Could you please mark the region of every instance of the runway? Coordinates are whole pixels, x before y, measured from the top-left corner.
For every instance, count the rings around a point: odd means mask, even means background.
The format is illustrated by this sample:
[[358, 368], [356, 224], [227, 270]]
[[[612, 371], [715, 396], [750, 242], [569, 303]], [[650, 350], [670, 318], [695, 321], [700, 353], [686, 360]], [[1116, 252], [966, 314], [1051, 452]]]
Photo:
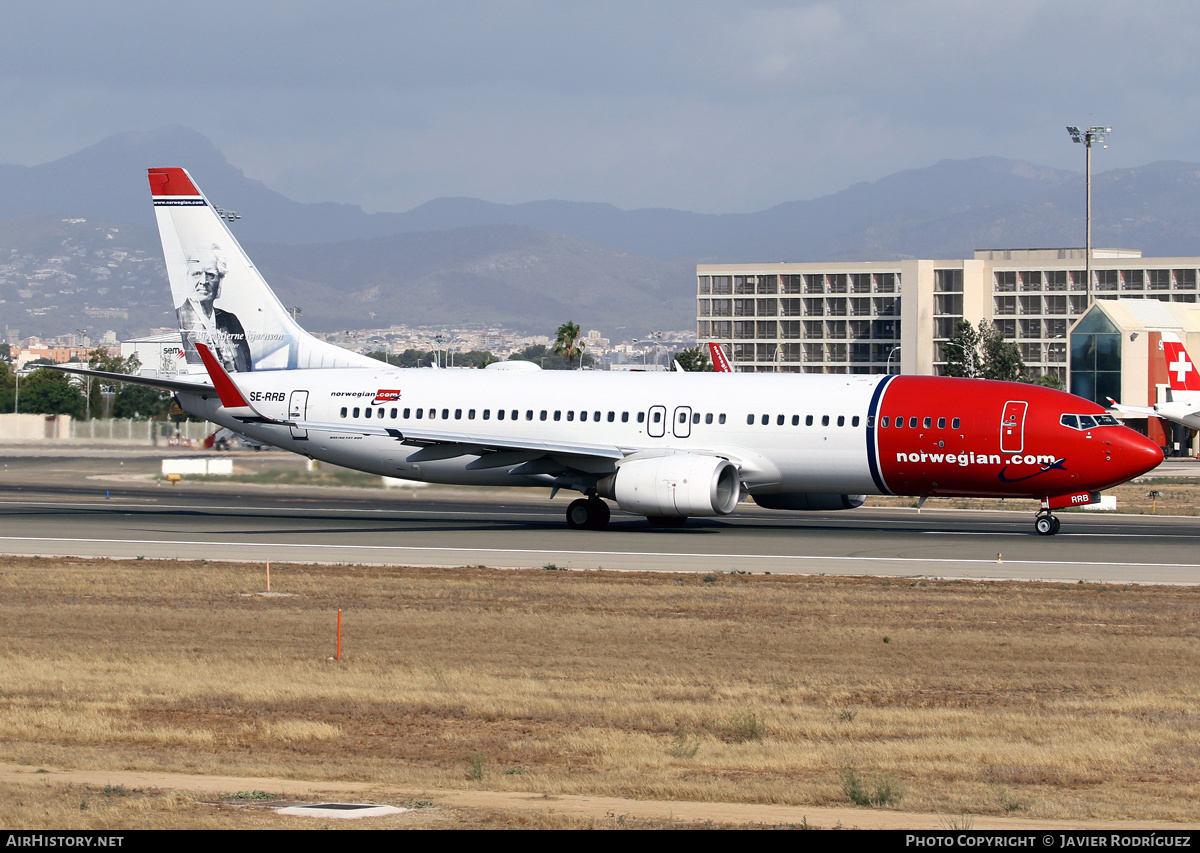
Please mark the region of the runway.
[[273, 487], [187, 482], [174, 487], [137, 477], [156, 467], [163, 454], [6, 455], [0, 450], [0, 554], [447, 566], [540, 567], [697, 572], [748, 572], [1188, 584], [1200, 582], [1200, 519], [1064, 513], [1062, 534], [1043, 538], [1032, 533], [1032, 513], [867, 508], [835, 513], [770, 513], [747, 504], [734, 515], [719, 519], [692, 519], [680, 530], [655, 530], [641, 518], [615, 511], [608, 531], [568, 531], [562, 517], [571, 495], [550, 501], [546, 492], [426, 489], [402, 494], [385, 490]]

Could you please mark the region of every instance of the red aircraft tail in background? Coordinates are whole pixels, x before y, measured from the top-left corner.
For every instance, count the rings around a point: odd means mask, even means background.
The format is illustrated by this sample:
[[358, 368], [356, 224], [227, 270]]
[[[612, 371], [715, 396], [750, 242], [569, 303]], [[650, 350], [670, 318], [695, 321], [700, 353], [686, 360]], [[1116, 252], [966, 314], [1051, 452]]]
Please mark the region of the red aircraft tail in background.
[[710, 349], [711, 359], [713, 366], [714, 372], [722, 372], [729, 373], [734, 372], [722, 347], [716, 343], [710, 342], [708, 345]]

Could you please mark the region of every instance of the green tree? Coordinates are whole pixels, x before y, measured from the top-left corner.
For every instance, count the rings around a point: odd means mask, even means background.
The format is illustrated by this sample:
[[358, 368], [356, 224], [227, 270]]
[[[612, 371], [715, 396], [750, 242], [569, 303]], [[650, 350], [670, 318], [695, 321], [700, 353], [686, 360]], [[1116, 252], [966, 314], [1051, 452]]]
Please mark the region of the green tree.
[[[508, 357], [510, 361], [528, 361], [537, 362], [543, 369], [552, 370], [564, 370], [573, 369], [578, 366], [578, 361], [568, 361], [565, 357], [558, 355], [551, 351], [544, 345], [538, 345], [527, 347], [519, 353], [514, 353]], [[594, 359], [589, 355], [585, 353], [581, 356], [583, 366], [590, 366], [594, 364]]]
[[706, 346], [698, 346], [684, 349], [674, 354], [673, 359], [678, 362], [685, 372], [713, 372]]
[[[88, 353], [88, 365], [90, 369], [113, 373], [128, 374], [134, 373], [142, 366], [139, 358], [134, 354], [125, 359], [118, 355], [113, 355], [105, 348], [98, 347]], [[114, 398], [119, 396], [127, 386], [122, 383], [104, 383], [97, 377], [84, 377], [89, 389], [86, 395], [90, 417], [105, 417], [105, 391]]]
[[1024, 364], [1017, 344], [1005, 340], [995, 325], [981, 320], [976, 328], [964, 320], [958, 323], [954, 334], [944, 347], [946, 362], [945, 372], [948, 376], [971, 378], [980, 378], [1019, 382], [1024, 372]]
[[22, 379], [20, 384], [19, 411], [27, 413], [56, 414], [65, 414], [78, 417], [82, 414], [84, 406], [83, 396], [79, 387], [71, 383], [69, 375], [60, 371], [42, 368], [34, 371]]
[[576, 324], [568, 320], [557, 329], [554, 349], [554, 353], [564, 358], [573, 365], [574, 361], [579, 358], [586, 344], [581, 340], [581, 328]]
[[112, 416], [118, 418], [149, 419], [166, 419], [169, 414], [172, 400], [171, 396], [158, 389], [140, 384], [122, 383], [113, 403]]

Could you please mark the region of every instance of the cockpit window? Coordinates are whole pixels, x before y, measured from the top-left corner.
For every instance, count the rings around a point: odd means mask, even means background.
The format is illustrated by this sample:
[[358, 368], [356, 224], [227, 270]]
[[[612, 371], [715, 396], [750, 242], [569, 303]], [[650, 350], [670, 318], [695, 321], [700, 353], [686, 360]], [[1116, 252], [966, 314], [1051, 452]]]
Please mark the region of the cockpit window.
[[1111, 415], [1104, 414], [1090, 415], [1081, 415], [1063, 414], [1060, 418], [1060, 424], [1073, 429], [1085, 430], [1100, 426], [1110, 426], [1119, 425], [1119, 421]]

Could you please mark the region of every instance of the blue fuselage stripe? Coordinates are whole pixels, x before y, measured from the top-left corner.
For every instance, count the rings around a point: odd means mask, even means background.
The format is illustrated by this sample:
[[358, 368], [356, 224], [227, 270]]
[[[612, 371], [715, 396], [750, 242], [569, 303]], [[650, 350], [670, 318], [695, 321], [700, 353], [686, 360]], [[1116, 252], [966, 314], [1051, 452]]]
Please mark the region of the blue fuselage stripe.
[[873, 394], [868, 412], [866, 436], [868, 465], [871, 475], [876, 486], [882, 494], [892, 494], [885, 482], [879, 467], [875, 435], [879, 405], [886, 387], [894, 377], [889, 375], [881, 379]]

